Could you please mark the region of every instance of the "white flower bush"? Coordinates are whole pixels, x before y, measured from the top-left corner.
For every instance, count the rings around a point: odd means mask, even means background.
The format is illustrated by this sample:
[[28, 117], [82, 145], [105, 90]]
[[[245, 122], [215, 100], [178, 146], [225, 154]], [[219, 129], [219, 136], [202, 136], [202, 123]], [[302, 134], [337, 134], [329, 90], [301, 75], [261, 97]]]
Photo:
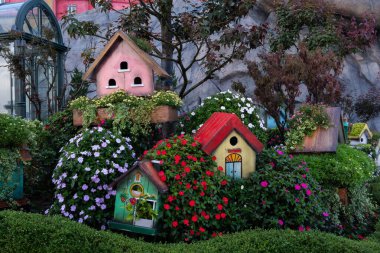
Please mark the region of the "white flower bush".
[[112, 217], [114, 198], [117, 192], [108, 186], [113, 180], [128, 170], [135, 160], [135, 154], [128, 138], [123, 137], [119, 134], [113, 133], [101, 127], [97, 127], [92, 129], [88, 129], [77, 135], [68, 142], [61, 150], [61, 155], [58, 163], [53, 173], [52, 181], [55, 186], [55, 200], [52, 206], [44, 213], [49, 214], [59, 214], [81, 223], [85, 223], [97, 227], [105, 228], [106, 220]]
[[224, 112], [236, 114], [242, 121], [258, 138], [261, 142], [265, 143], [267, 138], [264, 122], [260, 117], [258, 108], [253, 104], [253, 100], [231, 92], [232, 91], [224, 91], [226, 92], [221, 92], [211, 97], [207, 97], [200, 106], [190, 113], [181, 117], [179, 126], [180, 126], [179, 132], [195, 133], [208, 118], [215, 112]]

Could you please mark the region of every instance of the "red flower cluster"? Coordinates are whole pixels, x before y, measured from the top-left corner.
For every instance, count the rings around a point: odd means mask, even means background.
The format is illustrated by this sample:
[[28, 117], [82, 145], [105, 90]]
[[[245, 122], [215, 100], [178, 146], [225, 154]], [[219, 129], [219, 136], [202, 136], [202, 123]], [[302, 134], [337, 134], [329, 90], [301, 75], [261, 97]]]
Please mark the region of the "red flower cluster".
[[217, 168], [215, 162], [216, 158], [209, 156], [201, 151], [200, 144], [191, 137], [187, 136], [180, 136], [161, 141], [155, 145], [153, 149], [146, 153], [147, 159], [164, 161], [158, 174], [161, 180], [169, 186], [169, 191], [164, 202], [162, 219], [166, 226], [163, 226], [167, 233], [173, 235], [175, 240], [194, 241], [192, 240], [205, 239], [219, 235], [223, 222], [228, 216], [228, 206], [229, 202], [228, 198], [222, 195], [220, 189], [228, 184], [228, 179], [224, 175], [222, 166]]

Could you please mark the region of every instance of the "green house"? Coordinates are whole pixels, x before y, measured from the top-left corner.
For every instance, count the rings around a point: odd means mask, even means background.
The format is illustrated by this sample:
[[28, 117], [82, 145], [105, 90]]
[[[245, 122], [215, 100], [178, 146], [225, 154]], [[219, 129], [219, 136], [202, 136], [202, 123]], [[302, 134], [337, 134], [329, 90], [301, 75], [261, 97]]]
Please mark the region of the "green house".
[[168, 191], [167, 185], [162, 181], [160, 179], [158, 172], [150, 161], [140, 161], [125, 173], [114, 181], [110, 186], [116, 189], [117, 192], [115, 201], [114, 218], [113, 220], [108, 222], [109, 227], [112, 229], [132, 232], [150, 235], [157, 235], [157, 219], [161, 204], [160, 195]]

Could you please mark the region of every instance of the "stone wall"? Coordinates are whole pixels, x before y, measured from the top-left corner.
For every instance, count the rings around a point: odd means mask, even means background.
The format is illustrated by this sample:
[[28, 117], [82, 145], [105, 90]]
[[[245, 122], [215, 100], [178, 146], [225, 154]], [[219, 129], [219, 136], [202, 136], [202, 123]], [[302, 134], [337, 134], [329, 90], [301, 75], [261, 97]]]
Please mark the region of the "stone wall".
[[[347, 56], [344, 61], [344, 68], [340, 78], [345, 87], [345, 93], [356, 97], [366, 92], [371, 87], [376, 86], [380, 87], [380, 42], [378, 39], [376, 44], [364, 52]], [[214, 80], [206, 82], [204, 85], [196, 89], [185, 98], [185, 110], [190, 110], [200, 103], [202, 99], [219, 91], [229, 89], [233, 81], [241, 81], [246, 87], [248, 96], [253, 95], [254, 86], [254, 82], [247, 73], [246, 61], [254, 61], [259, 53], [269, 49], [267, 45], [249, 52], [243, 61], [237, 61], [230, 64], [217, 73]], [[66, 69], [69, 73], [76, 67], [82, 70], [84, 69], [80, 56], [81, 52], [87, 47], [97, 46], [99, 51], [102, 47], [102, 41], [96, 38], [74, 39], [69, 39], [66, 33], [64, 34], [65, 42], [71, 49], [67, 56]], [[343, 13], [359, 15], [364, 13], [369, 10], [373, 10], [380, 18], [380, 1], [372, 0], [366, 0], [358, 1], [354, 0], [329, 0], [337, 5]], [[241, 20], [241, 24], [256, 24], [266, 22], [273, 26], [275, 20], [275, 16], [271, 10], [271, 3], [274, 1], [260, 0], [261, 7], [250, 11], [249, 15]], [[117, 20], [118, 14], [114, 13], [107, 14], [101, 13], [96, 10], [91, 11], [78, 15], [79, 20], [95, 20], [102, 28], [106, 29], [109, 24]], [[191, 70], [191, 82], [195, 83], [202, 78], [204, 71], [200, 65], [195, 65]], [[369, 122], [371, 128], [380, 132], [380, 117]], [[184, 57], [192, 52], [193, 48], [187, 47]], [[158, 29], [158, 24], [154, 23], [155, 28]], [[347, 4], [348, 1], [352, 4]]]

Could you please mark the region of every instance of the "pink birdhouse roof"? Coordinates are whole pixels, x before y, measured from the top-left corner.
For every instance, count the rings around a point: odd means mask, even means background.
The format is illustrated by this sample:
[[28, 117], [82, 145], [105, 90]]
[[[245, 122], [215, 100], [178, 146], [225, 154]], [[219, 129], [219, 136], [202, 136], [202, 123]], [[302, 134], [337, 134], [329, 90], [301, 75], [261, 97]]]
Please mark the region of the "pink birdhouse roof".
[[121, 41], [125, 41], [141, 58], [141, 59], [147, 63], [158, 76], [169, 77], [170, 75], [162, 68], [157, 63], [152, 57], [137, 46], [132, 40], [129, 36], [124, 33], [119, 31], [113, 36], [102, 51], [98, 56], [90, 67], [83, 76], [83, 80], [91, 79], [96, 69], [102, 62], [107, 56], [112, 49], [117, 43]]
[[257, 152], [261, 152], [263, 150], [264, 146], [257, 138], [242, 122], [235, 114], [218, 112], [214, 112], [211, 116], [196, 133], [194, 137], [202, 146], [203, 151], [210, 155], [214, 151], [218, 148], [218, 147], [229, 134], [234, 130], [240, 134], [245, 140], [251, 148]]

